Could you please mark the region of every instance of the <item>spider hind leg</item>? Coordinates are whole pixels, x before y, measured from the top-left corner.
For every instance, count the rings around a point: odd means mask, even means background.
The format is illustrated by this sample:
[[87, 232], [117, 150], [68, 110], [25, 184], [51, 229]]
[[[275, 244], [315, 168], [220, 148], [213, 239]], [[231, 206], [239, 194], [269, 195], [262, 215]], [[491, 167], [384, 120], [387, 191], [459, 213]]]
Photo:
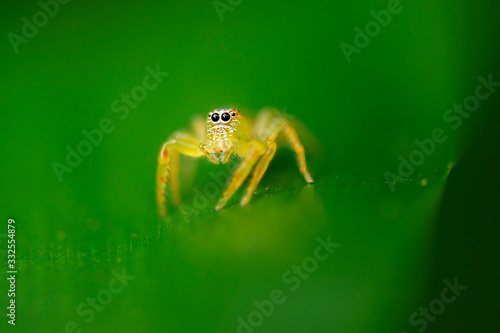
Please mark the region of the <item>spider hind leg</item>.
[[298, 137], [297, 133], [291, 124], [278, 111], [272, 110], [264, 110], [257, 117], [255, 125], [255, 134], [261, 141], [273, 141], [282, 133], [291, 146], [295, 153], [296, 153], [300, 171], [303, 175], [304, 179], [309, 183], [313, 183], [314, 181], [307, 168], [304, 148]]

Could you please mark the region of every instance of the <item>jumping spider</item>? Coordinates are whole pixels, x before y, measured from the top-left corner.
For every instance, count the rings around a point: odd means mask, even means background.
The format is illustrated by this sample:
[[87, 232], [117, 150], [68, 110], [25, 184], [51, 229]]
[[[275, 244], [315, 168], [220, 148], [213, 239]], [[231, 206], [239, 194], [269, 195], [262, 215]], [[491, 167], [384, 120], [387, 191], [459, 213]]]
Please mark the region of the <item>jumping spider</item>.
[[281, 114], [268, 110], [261, 111], [257, 116], [252, 129], [250, 124], [237, 109], [217, 109], [210, 112], [205, 122], [200, 116], [193, 120], [194, 133], [179, 131], [174, 132], [162, 146], [159, 154], [157, 171], [156, 192], [159, 215], [166, 216], [165, 187], [169, 180], [172, 196], [172, 200], [175, 204], [179, 204], [180, 200], [178, 179], [180, 154], [198, 158], [204, 156], [214, 164], [227, 163], [233, 153], [242, 159], [232, 176], [230, 182], [216, 206], [216, 210], [222, 209], [227, 202], [231, 198], [247, 177], [256, 164], [252, 177], [240, 202], [242, 206], [246, 205], [250, 200], [254, 192], [276, 151], [276, 138], [282, 132], [297, 155], [300, 171], [308, 183], [313, 183], [313, 179], [307, 170], [304, 149], [294, 129]]

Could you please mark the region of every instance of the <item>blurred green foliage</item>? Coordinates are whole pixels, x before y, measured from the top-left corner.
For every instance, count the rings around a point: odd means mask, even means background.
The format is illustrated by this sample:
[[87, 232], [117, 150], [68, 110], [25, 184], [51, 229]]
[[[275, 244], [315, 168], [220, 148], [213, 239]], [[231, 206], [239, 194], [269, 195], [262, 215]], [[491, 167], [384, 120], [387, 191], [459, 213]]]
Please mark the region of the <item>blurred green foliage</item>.
[[[239, 316], [245, 319], [276, 289], [283, 291], [284, 299], [254, 332], [385, 332], [416, 331], [408, 323], [409, 315], [439, 295], [443, 278], [469, 277], [470, 288], [428, 331], [470, 331], [480, 326], [453, 320], [452, 309], [476, 318], [494, 307], [492, 299], [474, 313], [468, 312], [487, 292], [474, 296], [474, 268], [474, 259], [459, 265], [453, 258], [466, 255], [467, 251], [453, 252], [454, 242], [444, 243], [444, 256], [439, 251], [449, 225], [455, 223], [470, 233], [467, 222], [458, 223], [466, 214], [454, 205], [474, 195], [477, 183], [452, 187], [468, 195], [459, 199], [446, 194], [446, 185], [456, 169], [463, 175], [476, 166], [460, 169], [462, 159], [492, 119], [493, 97], [481, 103], [480, 108], [455, 131], [442, 119], [445, 111], [474, 93], [478, 75], [500, 77], [495, 61], [500, 53], [494, 47], [494, 8], [485, 1], [470, 3], [415, 1], [400, 2], [404, 9], [348, 63], [339, 47], [340, 42], [353, 43], [356, 26], [363, 28], [373, 18], [369, 11], [387, 9], [387, 1], [332, 2], [328, 1], [244, 1], [219, 16], [212, 1], [69, 2], [15, 53], [7, 37], [0, 46], [2, 78], [0, 82], [2, 178], [1, 219], [16, 218], [18, 271], [17, 326], [5, 329], [20, 332], [62, 332], [74, 322], [82, 332], [237, 332]], [[305, 144], [314, 185], [306, 185], [298, 171], [293, 154], [286, 146], [281, 147], [250, 204], [242, 209], [234, 199], [222, 212], [214, 212], [216, 195], [193, 214], [171, 207], [168, 220], [159, 219], [155, 212], [154, 179], [158, 148], [175, 129], [187, 128], [193, 114], [205, 115], [212, 108], [237, 107], [251, 115], [267, 104], [283, 109], [305, 126], [299, 132]], [[413, 140], [430, 138], [435, 128], [443, 128], [449, 138], [392, 192], [383, 173], [397, 173], [400, 154], [406, 158], [417, 148]], [[53, 162], [65, 163], [67, 145], [74, 149], [85, 137], [82, 131], [97, 129], [103, 119], [110, 119], [114, 128], [60, 183], [53, 169]], [[197, 193], [214, 180], [210, 176], [222, 167], [184, 160], [182, 182], [185, 207], [192, 208]], [[342, 245], [292, 290], [282, 276], [313, 255], [320, 237]], [[143, 82], [148, 66], [170, 73], [121, 119], [112, 104]], [[99, 311], [82, 316], [78, 308], [108, 286], [115, 273], [124, 270], [134, 278]], [[40, 8], [36, 2], [2, 3], [2, 34], [21, 33], [23, 15], [30, 19]], [[480, 146], [495, 152], [497, 136], [493, 135]], [[480, 217], [487, 230], [490, 216], [486, 209]], [[457, 233], [458, 244], [468, 245], [463, 233]], [[493, 244], [474, 240], [478, 248]]]

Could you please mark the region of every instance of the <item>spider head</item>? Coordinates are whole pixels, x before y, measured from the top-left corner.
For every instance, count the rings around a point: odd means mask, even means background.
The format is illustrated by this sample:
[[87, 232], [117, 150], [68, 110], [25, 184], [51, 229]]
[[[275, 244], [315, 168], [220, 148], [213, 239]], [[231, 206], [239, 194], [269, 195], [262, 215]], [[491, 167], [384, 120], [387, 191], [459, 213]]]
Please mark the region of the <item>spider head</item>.
[[238, 138], [241, 132], [239, 130], [242, 124], [241, 114], [235, 109], [217, 109], [212, 111], [208, 114], [206, 126], [206, 131], [207, 139], [211, 141], [214, 153], [220, 153], [225, 152], [230, 149]]

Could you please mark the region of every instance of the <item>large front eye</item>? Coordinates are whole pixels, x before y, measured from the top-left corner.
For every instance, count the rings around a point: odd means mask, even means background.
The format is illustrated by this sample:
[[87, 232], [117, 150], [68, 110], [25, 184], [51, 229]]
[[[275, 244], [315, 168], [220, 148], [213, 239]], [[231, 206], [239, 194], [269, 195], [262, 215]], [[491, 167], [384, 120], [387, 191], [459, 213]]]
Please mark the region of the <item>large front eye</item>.
[[231, 119], [231, 115], [230, 117], [229, 113], [225, 112], [227, 113], [223, 113], [221, 117], [222, 121], [226, 123], [227, 122]]
[[216, 123], [217, 122], [219, 121], [219, 114], [217, 113], [213, 113], [215, 114], [212, 114], [211, 118], [212, 122]]

